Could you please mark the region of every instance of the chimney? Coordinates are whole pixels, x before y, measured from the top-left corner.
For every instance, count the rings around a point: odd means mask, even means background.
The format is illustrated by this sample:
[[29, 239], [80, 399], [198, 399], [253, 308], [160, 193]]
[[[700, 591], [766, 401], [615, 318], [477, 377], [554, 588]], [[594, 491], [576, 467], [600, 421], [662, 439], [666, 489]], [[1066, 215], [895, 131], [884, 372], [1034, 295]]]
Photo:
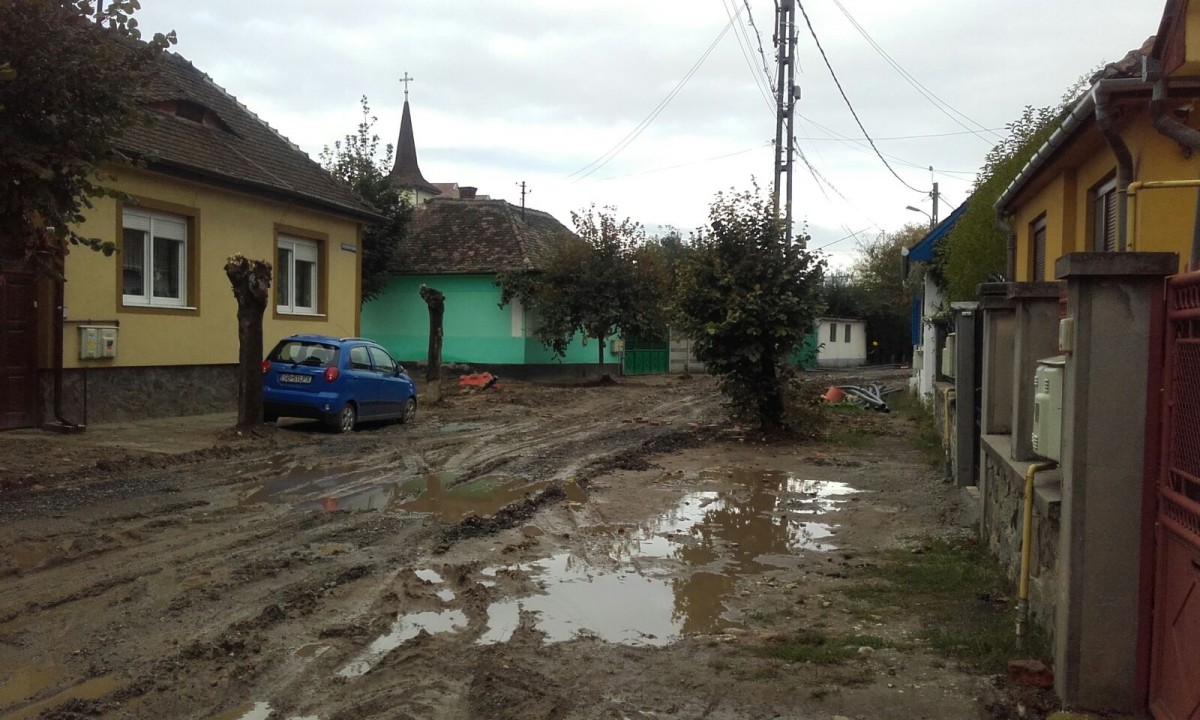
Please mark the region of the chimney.
[[459, 186], [459, 195], [461, 199], [468, 200], [472, 200], [476, 198], [477, 187], [467, 186]]

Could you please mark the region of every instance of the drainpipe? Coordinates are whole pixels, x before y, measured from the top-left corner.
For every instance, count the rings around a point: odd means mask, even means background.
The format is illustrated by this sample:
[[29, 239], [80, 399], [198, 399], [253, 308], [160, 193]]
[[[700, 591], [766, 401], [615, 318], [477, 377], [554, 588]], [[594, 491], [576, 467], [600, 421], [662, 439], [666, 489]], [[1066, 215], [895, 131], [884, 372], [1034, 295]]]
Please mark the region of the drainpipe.
[[1133, 160], [1129, 149], [1116, 128], [1108, 93], [1102, 89], [1104, 85], [1098, 85], [1096, 90], [1095, 117], [1096, 124], [1117, 159], [1116, 183], [1118, 207], [1118, 251], [1127, 251], [1128, 186], [1133, 181]]
[[1057, 467], [1057, 462], [1039, 462], [1029, 465], [1025, 475], [1024, 500], [1022, 534], [1020, 579], [1019, 586], [1018, 614], [1016, 632], [1017, 647], [1021, 647], [1027, 634], [1029, 610], [1028, 604], [1031, 569], [1032, 527], [1034, 500], [1034, 480], [1037, 473]]
[[[78, 424], [65, 419], [63, 409], [64, 338], [65, 331], [63, 313], [63, 308], [65, 301], [65, 294], [64, 290], [65, 280], [62, 276], [54, 279], [54, 309], [55, 317], [54, 326], [55, 330], [53, 408], [54, 415], [59, 424], [57, 428], [72, 431], [79, 429]], [[57, 271], [61, 274], [64, 268], [60, 266]]]
[[[1167, 89], [1165, 80], [1160, 79], [1153, 88], [1150, 110], [1152, 123], [1158, 132], [1190, 150], [1200, 150], [1200, 132], [1187, 126], [1169, 115], [1166, 108]], [[1200, 189], [1197, 193], [1196, 213], [1194, 219], [1191, 249], [1187, 268], [1194, 271], [1200, 267]]]

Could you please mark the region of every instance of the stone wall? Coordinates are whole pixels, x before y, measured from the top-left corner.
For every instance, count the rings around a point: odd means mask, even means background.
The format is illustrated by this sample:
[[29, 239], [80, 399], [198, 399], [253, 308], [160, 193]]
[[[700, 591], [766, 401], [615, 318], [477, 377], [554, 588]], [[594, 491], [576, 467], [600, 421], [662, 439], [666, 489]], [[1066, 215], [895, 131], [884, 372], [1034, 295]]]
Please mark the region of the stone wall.
[[[111, 367], [63, 370], [63, 413], [66, 420], [81, 424], [92, 425], [162, 417], [171, 417], [236, 411], [237, 394], [236, 365], [197, 365], [193, 366]], [[53, 371], [41, 371], [40, 381], [44, 421], [53, 421]]]
[[[1004, 568], [1016, 587], [1019, 582], [1023, 520], [1025, 474], [1030, 463], [1010, 460], [1011, 435], [984, 435], [981, 440], [982, 459], [980, 477], [980, 493], [982, 506], [980, 528], [983, 539]], [[1030, 611], [1032, 620], [1052, 634], [1055, 622], [1056, 594], [1061, 493], [1061, 472], [1057, 470], [1040, 471], [1035, 478], [1035, 492], [1030, 589]]]

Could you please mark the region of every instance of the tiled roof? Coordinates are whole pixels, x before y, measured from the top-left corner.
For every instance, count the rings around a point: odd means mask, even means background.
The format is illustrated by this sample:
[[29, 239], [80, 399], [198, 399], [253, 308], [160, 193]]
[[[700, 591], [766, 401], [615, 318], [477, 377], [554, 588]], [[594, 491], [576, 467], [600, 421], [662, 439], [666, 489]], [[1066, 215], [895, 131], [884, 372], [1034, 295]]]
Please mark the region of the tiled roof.
[[1107, 64], [1091, 76], [1090, 82], [1094, 83], [1102, 79], [1127, 78], [1140, 78], [1142, 74], [1143, 58], [1150, 55], [1156, 43], [1156, 36], [1151, 35], [1141, 47], [1129, 51], [1121, 60]]
[[335, 179], [312, 159], [181, 56], [166, 51], [147, 90], [147, 103], [152, 104], [188, 100], [210, 111], [217, 116], [225, 128], [210, 126], [171, 115], [154, 115], [157, 121], [132, 128], [118, 143], [119, 149], [145, 161], [150, 168], [167, 173], [187, 176], [298, 204], [317, 207], [366, 219], [376, 217], [376, 211], [346, 185]]
[[458, 200], [434, 197], [416, 209], [402, 247], [408, 262], [406, 274], [450, 274], [491, 273], [537, 267], [553, 247], [574, 235], [570, 230], [548, 213], [528, 208], [524, 210], [503, 200]]

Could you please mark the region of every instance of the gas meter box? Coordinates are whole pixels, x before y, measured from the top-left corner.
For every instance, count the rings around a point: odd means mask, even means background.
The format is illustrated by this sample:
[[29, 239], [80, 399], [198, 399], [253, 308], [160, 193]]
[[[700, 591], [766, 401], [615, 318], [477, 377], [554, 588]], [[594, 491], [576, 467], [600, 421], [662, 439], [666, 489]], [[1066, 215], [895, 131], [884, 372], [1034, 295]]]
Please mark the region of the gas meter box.
[[956, 341], [957, 337], [956, 333], [950, 333], [946, 336], [941, 358], [941, 374], [954, 380], [956, 373]]
[[1034, 382], [1034, 408], [1031, 438], [1033, 451], [1040, 456], [1055, 461], [1061, 461], [1061, 450], [1063, 390], [1066, 356], [1057, 356], [1038, 361]]
[[118, 328], [114, 326], [83, 325], [79, 327], [80, 334], [79, 339], [80, 359], [94, 359], [115, 358], [117, 354], [117, 346]]

